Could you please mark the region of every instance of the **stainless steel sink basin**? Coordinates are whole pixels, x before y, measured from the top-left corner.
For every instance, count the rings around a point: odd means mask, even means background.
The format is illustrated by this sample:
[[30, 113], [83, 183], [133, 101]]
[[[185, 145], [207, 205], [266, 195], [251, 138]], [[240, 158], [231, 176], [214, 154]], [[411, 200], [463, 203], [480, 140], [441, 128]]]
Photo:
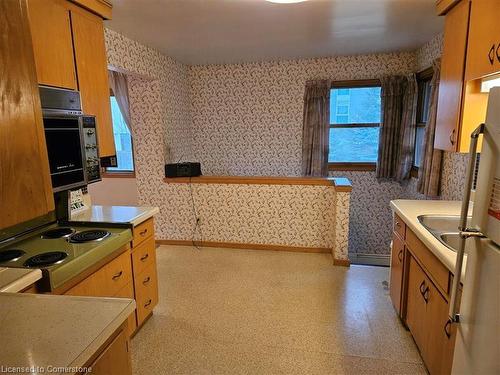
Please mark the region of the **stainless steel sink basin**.
[[[417, 217], [419, 221], [428, 231], [443, 232], [459, 232], [458, 225], [459, 227], [460, 216], [456, 215], [457, 216], [449, 215], [448, 216], [442, 215], [421, 215]], [[468, 221], [468, 225], [471, 218], [469, 216]]]
[[440, 234], [440, 240], [452, 250], [456, 252], [458, 250], [459, 246], [460, 238], [460, 234], [458, 233], [444, 233]]
[[[455, 252], [458, 251], [460, 236], [458, 227], [459, 227], [460, 216], [456, 215], [437, 215], [434, 214], [430, 215], [421, 215], [417, 217], [419, 222], [437, 239], [451, 250]], [[467, 222], [468, 227], [470, 223], [471, 217], [468, 217]]]

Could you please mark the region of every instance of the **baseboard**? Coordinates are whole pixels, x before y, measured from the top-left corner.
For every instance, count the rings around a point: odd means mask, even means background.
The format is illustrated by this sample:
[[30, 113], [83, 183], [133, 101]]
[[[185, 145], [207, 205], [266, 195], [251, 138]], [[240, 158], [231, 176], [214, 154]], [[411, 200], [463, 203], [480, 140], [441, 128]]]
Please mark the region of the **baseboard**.
[[379, 266], [390, 266], [390, 254], [349, 254], [349, 258], [352, 264], [374, 265]]
[[335, 266], [339, 266], [350, 267], [350, 260], [346, 259], [348, 260], [340, 259], [335, 259], [334, 257], [333, 263]]
[[[260, 250], [283, 251], [294, 252], [317, 253], [327, 253], [331, 254], [331, 248], [315, 247], [303, 247], [280, 245], [258, 244], [239, 243], [227, 242], [205, 241], [196, 241], [195, 244], [201, 247], [211, 247], [228, 248], [243, 249]], [[189, 240], [156, 240], [157, 245], [170, 245], [193, 246], [193, 242]]]

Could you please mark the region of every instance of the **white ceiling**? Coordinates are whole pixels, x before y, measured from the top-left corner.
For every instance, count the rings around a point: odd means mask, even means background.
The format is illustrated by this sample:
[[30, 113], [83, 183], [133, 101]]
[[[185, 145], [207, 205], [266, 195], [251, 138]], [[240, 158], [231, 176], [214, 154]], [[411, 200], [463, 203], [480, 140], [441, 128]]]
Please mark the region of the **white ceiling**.
[[151, 46], [180, 61], [189, 64], [224, 63], [345, 55], [412, 50], [418, 48], [443, 29], [443, 18], [435, 16], [435, 0], [314, 0], [293, 4], [276, 4], [261, 0], [113, 0], [113, 20], [106, 22], [106, 26], [144, 44]]

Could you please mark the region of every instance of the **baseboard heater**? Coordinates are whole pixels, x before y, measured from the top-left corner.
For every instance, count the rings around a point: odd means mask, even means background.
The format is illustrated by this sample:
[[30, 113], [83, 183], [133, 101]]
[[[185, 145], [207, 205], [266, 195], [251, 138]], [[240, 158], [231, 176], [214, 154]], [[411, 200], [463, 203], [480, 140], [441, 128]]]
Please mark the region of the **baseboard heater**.
[[384, 266], [390, 266], [390, 254], [361, 254], [349, 253], [349, 259], [351, 262], [351, 264], [371, 265]]

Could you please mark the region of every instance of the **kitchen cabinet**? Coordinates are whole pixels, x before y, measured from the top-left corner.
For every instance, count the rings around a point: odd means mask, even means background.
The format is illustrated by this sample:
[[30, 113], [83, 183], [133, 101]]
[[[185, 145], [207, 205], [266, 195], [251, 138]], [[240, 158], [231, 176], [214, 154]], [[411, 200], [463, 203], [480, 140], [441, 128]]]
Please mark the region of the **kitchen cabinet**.
[[35, 0], [28, 0], [29, 18], [32, 31], [33, 48], [34, 52], [37, 74], [39, 84], [77, 90], [76, 72], [74, 62], [70, 15], [64, 0], [51, 0], [47, 1]]
[[94, 361], [84, 367], [86, 367], [93, 369], [87, 373], [101, 375], [131, 375], [132, 372], [128, 338], [124, 329], [120, 329], [111, 342], [107, 344]]
[[[402, 306], [401, 302], [403, 281], [403, 264], [405, 255], [404, 238], [402, 239], [395, 230], [393, 233], [393, 241], [391, 253], [391, 263], [390, 286], [390, 294], [391, 300], [397, 312], [401, 317], [402, 311]], [[395, 224], [399, 220], [402, 222], [399, 218], [395, 218]], [[401, 226], [405, 224], [400, 224]]]
[[[423, 360], [430, 374], [450, 374], [452, 365], [456, 331], [456, 327], [448, 322], [448, 309], [449, 291], [453, 275], [418, 238], [413, 231], [402, 222], [401, 217], [394, 215], [394, 231], [390, 278], [391, 282], [390, 291], [391, 299], [402, 320], [409, 329], [420, 352]], [[405, 234], [404, 238], [397, 234], [396, 228], [405, 228]], [[394, 260], [402, 249], [403, 260]], [[399, 300], [400, 308], [396, 307]]]
[[437, 121], [435, 140], [434, 146], [439, 149], [446, 150], [455, 151], [458, 139], [462, 102], [463, 81], [464, 75], [467, 44], [467, 37], [470, 5], [468, 0], [463, 0], [451, 9], [446, 16], [445, 21], [444, 41], [443, 52], [441, 59], [441, 69], [436, 121]]
[[98, 13], [105, 8], [110, 15], [111, 6], [103, 1], [92, 1], [88, 0], [79, 2], [84, 8], [72, 2], [64, 0], [28, 0], [29, 14], [38, 79], [38, 84], [79, 90], [81, 95], [83, 113], [96, 116], [100, 157], [112, 157], [116, 155], [111, 115], [106, 52], [104, 38], [103, 18]]
[[40, 104], [32, 43], [27, 15], [26, 1], [0, 1], [0, 62], [0, 95], [2, 102], [0, 119], [0, 237], [8, 233], [1, 230], [45, 216], [54, 210], [54, 205]]
[[441, 78], [439, 88], [436, 125], [435, 148], [451, 151], [468, 152], [470, 143], [470, 133], [485, 120], [488, 93], [481, 93], [481, 78], [500, 72], [500, 34], [496, 25], [500, 16], [500, 0], [462, 0], [458, 1], [438, 0], [436, 6], [439, 14], [445, 14], [445, 24], [443, 53], [441, 59]]
[[498, 29], [498, 21], [500, 18], [500, 0], [476, 0], [471, 2], [469, 41], [467, 49], [467, 63], [465, 77], [466, 81], [477, 79], [500, 71], [500, 32]]

